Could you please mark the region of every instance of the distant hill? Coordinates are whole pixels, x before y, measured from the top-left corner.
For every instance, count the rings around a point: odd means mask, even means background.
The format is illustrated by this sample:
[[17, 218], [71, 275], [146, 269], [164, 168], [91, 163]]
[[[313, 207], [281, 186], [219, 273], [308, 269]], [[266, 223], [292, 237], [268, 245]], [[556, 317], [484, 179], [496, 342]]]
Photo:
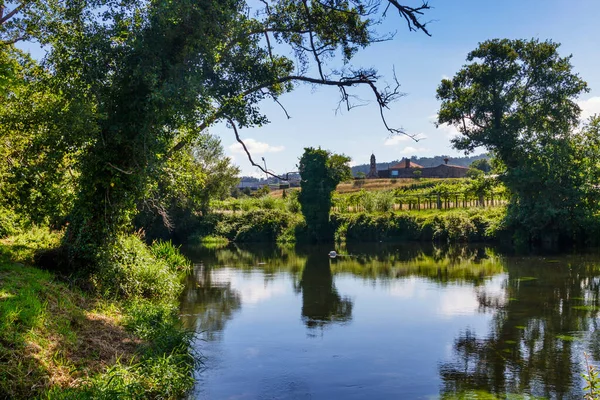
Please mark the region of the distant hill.
[[[414, 156], [410, 158], [411, 161], [424, 167], [434, 167], [444, 163], [444, 158], [447, 156], [441, 155], [440, 156], [428, 157], [418, 157]], [[467, 167], [474, 161], [485, 158], [488, 159], [490, 158], [488, 154], [480, 154], [482, 155], [459, 157], [447, 157], [450, 159], [449, 164]], [[362, 171], [365, 175], [369, 172], [370, 164], [363, 164], [352, 167], [352, 174], [355, 176]], [[389, 167], [399, 163], [402, 160], [396, 160], [389, 162], [377, 162], [377, 170], [383, 170], [388, 169]]]

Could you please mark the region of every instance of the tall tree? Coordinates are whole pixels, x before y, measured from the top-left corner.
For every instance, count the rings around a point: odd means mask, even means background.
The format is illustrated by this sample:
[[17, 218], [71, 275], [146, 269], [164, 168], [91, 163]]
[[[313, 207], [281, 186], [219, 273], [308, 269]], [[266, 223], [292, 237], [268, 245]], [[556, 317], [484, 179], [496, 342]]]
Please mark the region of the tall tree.
[[85, 142], [80, 140], [86, 127], [85, 123], [92, 112], [87, 105], [73, 101], [59, 91], [48, 85], [52, 76], [27, 55], [10, 46], [0, 49], [0, 57], [6, 61], [4, 70], [0, 72], [0, 205], [14, 210], [26, 219], [35, 223], [56, 224], [62, 222], [69, 212], [76, 192], [77, 173], [77, 155], [85, 149]]
[[350, 158], [342, 155], [332, 154], [326, 150], [310, 148], [306, 148], [304, 153], [300, 160], [299, 166], [301, 190], [298, 199], [307, 225], [310, 238], [315, 241], [327, 241], [333, 239], [333, 232], [330, 226], [329, 221], [333, 193], [339, 182], [352, 178], [351, 170], [348, 164]]
[[593, 151], [590, 140], [584, 140], [578, 130], [580, 110], [576, 102], [577, 97], [588, 90], [585, 82], [572, 71], [571, 57], [561, 57], [558, 52], [559, 44], [550, 41], [494, 39], [482, 43], [466, 57], [469, 62], [451, 79], [444, 79], [436, 92], [441, 104], [437, 124], [453, 124], [461, 134], [453, 140], [455, 148], [469, 152], [480, 146], [494, 153], [505, 169], [502, 178], [513, 195], [509, 209], [509, 222], [521, 233], [524, 241], [577, 235], [597, 206], [591, 197], [595, 182], [583, 173], [582, 160], [577, 160], [580, 151]]
[[[25, 2], [33, 8], [19, 6], [14, 10], [48, 30], [31, 30], [28, 25], [3, 26], [2, 37], [6, 43], [19, 39], [19, 31], [42, 42], [50, 49], [44, 63], [53, 74], [55, 87], [74, 103], [90, 104], [96, 115], [87, 121], [82, 140], [87, 144], [80, 158], [79, 190], [65, 241], [71, 260], [86, 264], [92, 261], [97, 247], [105, 245], [118, 232], [129, 228], [138, 204], [151, 194], [169, 159], [193, 143], [195, 139], [217, 121], [226, 121], [241, 141], [238, 129], [268, 123], [267, 117], [260, 112], [259, 103], [266, 98], [278, 101], [280, 94], [291, 91], [299, 82], [339, 88], [341, 104], [352, 108], [351, 88], [362, 85], [370, 89], [384, 119], [384, 109], [401, 95], [397, 85], [380, 86], [376, 70], [351, 66], [351, 59], [359, 49], [392, 36], [375, 31], [381, 19], [395, 11], [410, 29], [428, 33], [426, 26], [419, 18], [429, 7], [426, 3], [413, 7], [402, 5], [394, 0], [280, 0], [253, 2], [238, 0], [183, 0], [166, 2], [158, 0], [84, 0], [56, 2]], [[55, 12], [70, 25], [55, 24]], [[52, 13], [35, 14], [48, 4]], [[384, 126], [394, 133], [400, 133], [383, 120]], [[43, 15], [40, 20], [30, 15]], [[340, 62], [333, 61], [336, 54]]]
[[486, 173], [490, 172], [492, 168], [490, 163], [488, 159], [484, 158], [473, 161], [469, 167], [477, 169]]

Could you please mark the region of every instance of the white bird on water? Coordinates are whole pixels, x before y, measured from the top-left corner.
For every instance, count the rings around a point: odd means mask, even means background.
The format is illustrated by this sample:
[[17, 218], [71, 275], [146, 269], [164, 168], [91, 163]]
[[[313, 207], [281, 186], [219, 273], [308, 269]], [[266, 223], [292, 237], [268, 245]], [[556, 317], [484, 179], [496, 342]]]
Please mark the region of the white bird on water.
[[335, 258], [337, 256], [337, 252], [335, 251], [330, 251], [329, 253], [329, 257], [331, 258]]

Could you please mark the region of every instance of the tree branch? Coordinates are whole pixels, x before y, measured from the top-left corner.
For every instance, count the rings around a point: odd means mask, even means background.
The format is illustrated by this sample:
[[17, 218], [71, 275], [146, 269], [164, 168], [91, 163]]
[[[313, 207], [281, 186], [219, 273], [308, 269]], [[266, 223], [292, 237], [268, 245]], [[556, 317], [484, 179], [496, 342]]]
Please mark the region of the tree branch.
[[15, 38], [8, 40], [0, 40], [0, 45], [11, 45], [24, 40], [28, 37], [24, 35], [20, 35], [22, 36], [13, 37]]
[[254, 161], [246, 145], [243, 141], [240, 136], [237, 128], [234, 121], [228, 117], [227, 119], [233, 130], [236, 138], [237, 142], [240, 143], [250, 162], [252, 166], [259, 168], [262, 172], [266, 174], [281, 180], [288, 180], [288, 177], [285, 178], [272, 173], [264, 168], [260, 165], [254, 162]]
[[310, 11], [308, 7], [307, 0], [303, 0], [303, 3], [306, 14], [307, 21], [309, 29], [309, 38], [311, 49], [318, 67], [319, 75], [323, 80], [325, 79], [322, 68], [322, 64], [316, 49], [314, 41], [312, 23], [310, 13]]
[[107, 165], [120, 172], [129, 175], [131, 175], [135, 172], [133, 171], [126, 171], [116, 166], [109, 162], [107, 162]]
[[[24, 1], [23, 3], [16, 7], [5, 15], [0, 18], [0, 25], [2, 25], [19, 12], [23, 10], [28, 4], [28, 3]], [[2, 8], [3, 12], [4, 10], [4, 5]]]
[[398, 11], [400, 15], [404, 17], [408, 25], [409, 31], [415, 31], [422, 30], [426, 35], [431, 36], [431, 35], [426, 28], [427, 23], [421, 23], [418, 18], [418, 15], [423, 15], [423, 11], [431, 9], [431, 8], [427, 2], [425, 2], [420, 6], [416, 8], [400, 5], [397, 0], [388, 0], [389, 4], [393, 5]]
[[[296, 81], [325, 86], [334, 86], [341, 89], [358, 85], [365, 84], [369, 86], [374, 94], [380, 109], [380, 114], [385, 127], [391, 134], [404, 134], [415, 140], [415, 135], [408, 134], [403, 130], [390, 127], [385, 117], [383, 109], [389, 108], [389, 104], [398, 98], [405, 95], [398, 91], [399, 85], [394, 72], [394, 78], [396, 82], [396, 87], [392, 90], [386, 89], [379, 91], [375, 84], [377, 77], [373, 72], [365, 71], [359, 71], [355, 75], [347, 77], [342, 76], [339, 80], [335, 80], [315, 78], [299, 75], [292, 75], [279, 78], [272, 81], [262, 83], [247, 89], [234, 98], [243, 98], [251, 94], [274, 85], [279, 84]], [[222, 117], [224, 112], [228, 105], [226, 100], [219, 110], [205, 120], [194, 132], [198, 133], [202, 131]], [[189, 138], [184, 138], [179, 142], [167, 153], [167, 157], [186, 146], [189, 142]], [[341, 93], [345, 93], [344, 89]]]

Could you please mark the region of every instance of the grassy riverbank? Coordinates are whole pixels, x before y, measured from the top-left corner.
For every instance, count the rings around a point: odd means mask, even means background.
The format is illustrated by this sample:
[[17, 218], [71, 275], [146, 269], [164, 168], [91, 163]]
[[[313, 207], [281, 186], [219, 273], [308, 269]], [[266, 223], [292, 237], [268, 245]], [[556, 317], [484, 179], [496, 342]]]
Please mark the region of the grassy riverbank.
[[111, 256], [104, 257], [105, 263], [112, 263], [111, 276], [90, 276], [88, 290], [84, 291], [74, 284], [62, 281], [54, 274], [31, 266], [36, 252], [57, 246], [61, 235], [41, 229], [33, 229], [25, 233], [0, 240], [0, 360], [3, 366], [0, 372], [0, 398], [100, 399], [131, 398], [178, 398], [194, 384], [191, 373], [195, 362], [189, 347], [190, 335], [181, 329], [178, 320], [176, 299], [181, 289], [179, 276], [186, 265], [170, 245], [162, 244], [148, 247], [137, 237], [128, 237], [123, 239]]

